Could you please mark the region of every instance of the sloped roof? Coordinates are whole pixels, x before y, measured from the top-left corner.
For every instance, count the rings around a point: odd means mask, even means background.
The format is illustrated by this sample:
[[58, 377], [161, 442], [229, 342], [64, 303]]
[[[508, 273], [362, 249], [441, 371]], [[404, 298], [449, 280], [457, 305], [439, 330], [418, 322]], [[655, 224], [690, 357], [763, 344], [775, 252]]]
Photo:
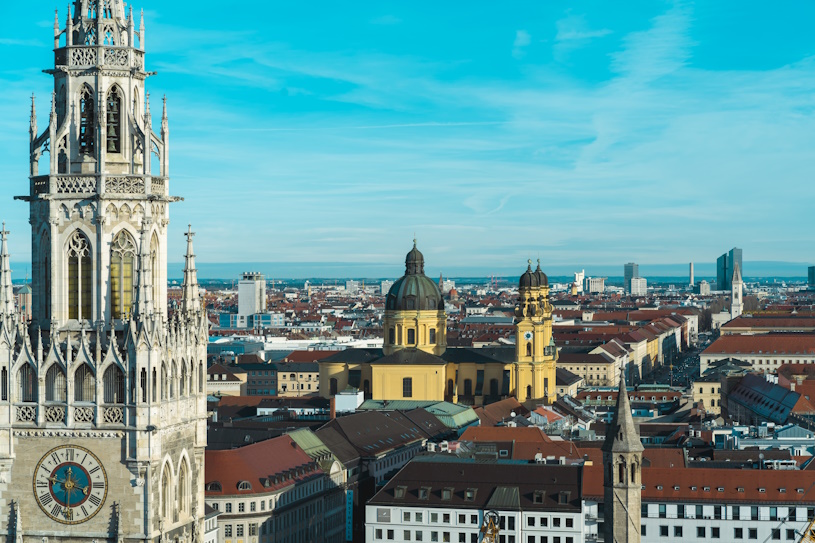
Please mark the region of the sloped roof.
[[[221, 490], [205, 490], [206, 496], [222, 496], [266, 493], [292, 485], [298, 482], [324, 473], [290, 436], [281, 436], [238, 449], [212, 451], [208, 449], [205, 453], [205, 484], [217, 482], [221, 485]], [[238, 486], [243, 480], [252, 486], [247, 490], [238, 490]], [[278, 480], [273, 480], [276, 475]]]

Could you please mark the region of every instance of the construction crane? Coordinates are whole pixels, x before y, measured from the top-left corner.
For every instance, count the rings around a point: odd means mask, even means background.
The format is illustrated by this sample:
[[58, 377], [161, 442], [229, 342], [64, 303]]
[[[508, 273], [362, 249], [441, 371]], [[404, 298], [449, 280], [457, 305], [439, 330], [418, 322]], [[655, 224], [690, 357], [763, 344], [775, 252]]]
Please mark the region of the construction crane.
[[495, 511], [490, 511], [485, 514], [483, 523], [480, 532], [482, 536], [480, 543], [498, 543], [499, 539], [499, 514]]
[[802, 536], [798, 543], [815, 543], [815, 517], [810, 522], [806, 528], [802, 533]]

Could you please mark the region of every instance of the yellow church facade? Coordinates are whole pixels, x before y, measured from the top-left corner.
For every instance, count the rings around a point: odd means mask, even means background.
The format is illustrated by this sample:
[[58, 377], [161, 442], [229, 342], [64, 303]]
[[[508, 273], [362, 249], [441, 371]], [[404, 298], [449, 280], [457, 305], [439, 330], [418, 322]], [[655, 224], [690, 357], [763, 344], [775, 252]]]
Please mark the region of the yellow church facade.
[[549, 301], [548, 277], [539, 269], [532, 271], [531, 263], [519, 282], [519, 296], [516, 306], [516, 346], [488, 348], [448, 348], [446, 344], [446, 316], [442, 295], [437, 284], [424, 275], [424, 256], [415, 246], [406, 256], [406, 274], [393, 284], [386, 298], [384, 321], [384, 344], [382, 349], [349, 349], [320, 361], [320, 392], [327, 398], [349, 387], [363, 390], [368, 398], [379, 400], [445, 401], [475, 405], [483, 405], [511, 396], [529, 406], [552, 403], [556, 397], [556, 373], [557, 351], [552, 340], [552, 310]]

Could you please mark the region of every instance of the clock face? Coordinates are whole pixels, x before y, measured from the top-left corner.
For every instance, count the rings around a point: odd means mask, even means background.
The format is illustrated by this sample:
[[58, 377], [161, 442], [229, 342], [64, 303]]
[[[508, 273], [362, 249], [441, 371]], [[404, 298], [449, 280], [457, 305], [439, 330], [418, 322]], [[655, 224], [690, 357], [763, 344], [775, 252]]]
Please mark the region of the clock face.
[[96, 515], [105, 501], [107, 493], [107, 480], [106, 473], [99, 459], [87, 449], [73, 445], [64, 445], [53, 449], [43, 456], [35, 469], [33, 484], [35, 498], [42, 511], [52, 519], [63, 524], [79, 524], [89, 520]]
[[531, 331], [527, 331], [524, 335], [524, 338], [528, 341], [532, 340], [533, 336], [533, 334]]

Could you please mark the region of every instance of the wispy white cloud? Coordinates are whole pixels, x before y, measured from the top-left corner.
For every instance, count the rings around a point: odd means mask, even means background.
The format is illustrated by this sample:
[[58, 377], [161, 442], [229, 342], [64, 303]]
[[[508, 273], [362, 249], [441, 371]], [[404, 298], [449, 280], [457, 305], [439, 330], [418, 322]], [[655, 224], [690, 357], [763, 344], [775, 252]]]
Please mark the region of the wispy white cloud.
[[584, 15], [570, 14], [556, 22], [556, 32], [553, 49], [553, 53], [557, 61], [562, 62], [568, 59], [568, 54], [574, 50], [585, 46], [593, 40], [607, 36], [613, 32], [609, 29], [590, 29]]
[[531, 43], [531, 37], [529, 33], [525, 30], [517, 30], [515, 36], [512, 53], [514, 58], [519, 59], [525, 55], [526, 49]]

